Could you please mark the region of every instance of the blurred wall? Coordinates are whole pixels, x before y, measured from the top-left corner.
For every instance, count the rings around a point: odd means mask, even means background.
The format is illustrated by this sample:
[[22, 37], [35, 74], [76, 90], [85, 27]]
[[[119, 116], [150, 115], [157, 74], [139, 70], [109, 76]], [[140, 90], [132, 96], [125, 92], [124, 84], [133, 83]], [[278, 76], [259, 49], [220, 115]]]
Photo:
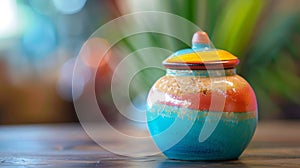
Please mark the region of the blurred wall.
[[[283, 1], [279, 0], [255, 0], [251, 1], [229, 0], [190, 0], [186, 1], [174, 0], [161, 1], [157, 0], [150, 1], [146, 0], [73, 0], [68, 1], [58, 0], [0, 0], [0, 7], [0, 124], [14, 124], [64, 122], [73, 122], [77, 120], [72, 101], [72, 74], [76, 58], [83, 44], [96, 29], [107, 22], [124, 14], [140, 11], [165, 11], [181, 16], [191, 21], [209, 33], [216, 47], [227, 50], [239, 56], [241, 63], [239, 71], [254, 87], [258, 97], [261, 119], [268, 119], [281, 118], [296, 119], [300, 118], [300, 82], [299, 73], [300, 52], [298, 46], [300, 39], [300, 8], [300, 1], [296, 0]], [[97, 80], [98, 92], [105, 93], [106, 97], [99, 97], [99, 102], [106, 113], [107, 118], [114, 119], [118, 112], [113, 103], [110, 93], [110, 81], [115, 65], [109, 65], [102, 74], [98, 73]], [[131, 98], [142, 108], [145, 97], [140, 98], [138, 93], [145, 93], [150, 86], [145, 86], [141, 77], [135, 85], [140, 87], [132, 87], [135, 97]], [[123, 56], [116, 54], [107, 59], [115, 64], [121, 61]], [[136, 41], [130, 44], [130, 38], [124, 47], [133, 48], [140, 43]], [[156, 45], [163, 46], [162, 41], [156, 34]], [[182, 45], [178, 46], [175, 50], [181, 49]], [[132, 62], [132, 67], [139, 62]], [[147, 79], [147, 72], [143, 74]], [[113, 31], [119, 31], [120, 27]], [[157, 74], [162, 75], [162, 71]]]
[[0, 5], [0, 89], [0, 124], [14, 124], [37, 123], [62, 122], [72, 122], [77, 120], [72, 101], [72, 96], [71, 89], [74, 61], [78, 54], [82, 45], [95, 30], [101, 25], [117, 16], [113, 1], [105, 0], [98, 1], [88, 0], [74, 0], [70, 1], [50, 0], [1, 0]]

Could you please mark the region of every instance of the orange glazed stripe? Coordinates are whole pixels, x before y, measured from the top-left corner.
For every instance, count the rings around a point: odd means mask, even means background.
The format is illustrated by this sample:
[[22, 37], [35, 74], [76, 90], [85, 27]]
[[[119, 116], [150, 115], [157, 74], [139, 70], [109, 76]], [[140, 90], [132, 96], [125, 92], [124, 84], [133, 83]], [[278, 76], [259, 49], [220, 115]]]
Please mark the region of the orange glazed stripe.
[[[159, 101], [159, 103], [164, 104], [171, 106], [175, 106], [184, 107], [196, 110], [206, 111], [225, 112], [242, 112], [253, 111], [257, 110], [257, 104], [254, 93], [248, 92], [248, 94], [229, 95], [231, 93], [227, 93], [226, 99], [223, 95], [217, 93], [213, 93], [214, 100], [213, 98], [213, 104], [212, 101], [212, 94], [208, 93], [205, 95], [201, 93], [195, 94], [185, 94], [180, 96], [168, 95], [173, 97], [176, 101], [164, 100]], [[185, 102], [184, 104], [176, 103], [178, 102]]]

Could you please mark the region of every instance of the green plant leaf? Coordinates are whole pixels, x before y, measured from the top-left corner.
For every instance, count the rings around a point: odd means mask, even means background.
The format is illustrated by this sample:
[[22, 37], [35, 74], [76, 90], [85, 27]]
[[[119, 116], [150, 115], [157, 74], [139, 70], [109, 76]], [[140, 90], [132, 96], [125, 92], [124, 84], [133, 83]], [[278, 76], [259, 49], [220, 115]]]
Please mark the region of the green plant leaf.
[[243, 61], [243, 56], [252, 36], [254, 31], [254, 27], [258, 20], [262, 10], [265, 5], [268, 1], [254, 0], [248, 1], [234, 0], [230, 0], [226, 5], [217, 21], [214, 33], [214, 37], [213, 39], [214, 43], [217, 48], [221, 48], [229, 51], [238, 56]]

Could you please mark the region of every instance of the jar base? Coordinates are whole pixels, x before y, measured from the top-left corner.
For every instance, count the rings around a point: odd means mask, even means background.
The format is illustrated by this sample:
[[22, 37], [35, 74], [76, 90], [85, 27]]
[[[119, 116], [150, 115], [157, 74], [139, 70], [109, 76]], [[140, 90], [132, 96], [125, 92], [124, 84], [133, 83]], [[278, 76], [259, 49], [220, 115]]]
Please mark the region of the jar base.
[[190, 154], [182, 153], [170, 153], [164, 152], [164, 154], [168, 159], [175, 160], [192, 161], [225, 161], [234, 160], [238, 160], [240, 155], [238, 156], [206, 156], [201, 155], [197, 154], [193, 154], [189, 153]]

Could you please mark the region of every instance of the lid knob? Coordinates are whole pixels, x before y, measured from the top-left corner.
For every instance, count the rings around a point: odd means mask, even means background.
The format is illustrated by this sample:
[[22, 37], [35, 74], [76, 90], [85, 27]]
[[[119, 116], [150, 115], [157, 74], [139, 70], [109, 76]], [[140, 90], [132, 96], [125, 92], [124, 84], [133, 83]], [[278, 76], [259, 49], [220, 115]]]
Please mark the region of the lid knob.
[[203, 49], [208, 47], [209, 48], [210, 41], [208, 36], [206, 32], [202, 31], [197, 31], [199, 32], [194, 33], [192, 40], [192, 48], [195, 49]]

